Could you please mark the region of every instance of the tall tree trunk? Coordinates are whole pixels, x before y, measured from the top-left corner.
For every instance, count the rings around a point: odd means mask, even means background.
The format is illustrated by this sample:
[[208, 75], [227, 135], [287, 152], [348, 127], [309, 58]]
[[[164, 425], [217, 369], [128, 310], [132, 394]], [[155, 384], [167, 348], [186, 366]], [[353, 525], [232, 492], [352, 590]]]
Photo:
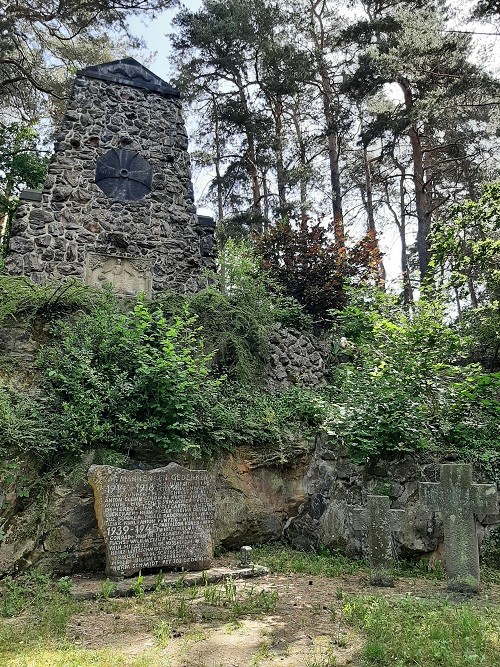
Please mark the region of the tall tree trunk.
[[339, 139], [336, 127], [335, 119], [332, 111], [333, 105], [333, 92], [331, 84], [326, 68], [323, 67], [320, 72], [322, 85], [322, 93], [323, 107], [327, 129], [328, 153], [330, 177], [332, 197], [332, 209], [335, 239], [339, 248], [345, 248], [345, 231], [343, 219], [342, 202], [342, 196], [340, 178], [340, 171], [338, 145]]
[[333, 110], [335, 106], [335, 97], [324, 55], [326, 40], [326, 31], [323, 21], [323, 17], [327, 7], [325, 0], [310, 0], [310, 17], [312, 36], [314, 41], [316, 61], [320, 80], [320, 88], [326, 125], [329, 165], [332, 199], [332, 208], [334, 232], [336, 243], [342, 254], [345, 250], [345, 230], [343, 220], [339, 157], [339, 137], [337, 125]]
[[251, 114], [245, 93], [244, 86], [241, 76], [238, 73], [235, 78], [238, 88], [238, 92], [244, 115], [246, 120], [244, 124], [245, 133], [247, 140], [246, 163], [252, 186], [252, 207], [255, 213], [262, 214], [261, 203], [261, 194], [257, 162], [256, 146], [255, 137], [249, 121]]
[[378, 281], [381, 288], [385, 290], [386, 273], [381, 252], [376, 229], [375, 222], [373, 204], [373, 193], [371, 171], [370, 162], [366, 146], [363, 144], [363, 155], [365, 182], [365, 187], [366, 197], [365, 206], [367, 214], [367, 233], [372, 240], [376, 256], [378, 277]]
[[215, 167], [217, 187], [217, 207], [218, 221], [222, 220], [224, 216], [223, 201], [222, 174], [221, 170], [222, 156], [221, 145], [219, 112], [216, 98], [213, 95], [212, 99], [214, 116], [215, 155]]
[[276, 170], [278, 190], [279, 206], [279, 213], [282, 217], [287, 211], [286, 186], [286, 179], [283, 155], [283, 105], [281, 96], [277, 96], [276, 100], [272, 107], [275, 124], [275, 150]]
[[399, 229], [401, 246], [401, 266], [403, 285], [403, 301], [405, 305], [413, 304], [413, 292], [411, 282], [410, 270], [408, 260], [408, 251], [406, 235], [406, 218], [405, 195], [405, 182], [406, 174], [404, 169], [401, 165], [400, 170], [399, 188], [400, 196], [400, 225]]
[[[421, 282], [424, 282], [428, 276], [428, 269], [430, 261], [429, 239], [430, 227], [430, 210], [426, 188], [424, 164], [422, 147], [418, 130], [416, 126], [412, 124], [409, 129], [408, 134], [411, 144], [413, 164], [413, 180], [415, 196], [415, 202], [418, 226], [417, 229], [417, 249], [418, 255], [420, 276]], [[410, 118], [414, 108], [414, 102], [410, 84], [404, 77], [399, 77], [398, 82], [403, 92], [406, 109]]]
[[306, 147], [298, 114], [297, 105], [294, 105], [292, 112], [292, 118], [295, 130], [296, 138], [299, 151], [300, 177], [299, 176], [300, 198], [300, 217], [302, 221], [306, 221], [308, 216], [307, 203], [307, 193], [308, 185], [306, 173], [307, 169], [306, 154]]
[[401, 271], [403, 287], [403, 301], [405, 305], [409, 305], [413, 303], [413, 292], [411, 284], [408, 257], [408, 250], [406, 234], [406, 218], [405, 195], [405, 187], [406, 171], [404, 165], [393, 156], [394, 161], [400, 173], [399, 184], [399, 215], [394, 209], [391, 203], [387, 179], [384, 183], [386, 197], [386, 202], [389, 209], [392, 214], [400, 236], [401, 250], [400, 258], [401, 262]]
[[267, 171], [263, 171], [262, 178], [263, 197], [264, 209], [264, 220], [263, 224], [265, 233], [268, 229], [268, 222], [270, 215], [269, 192], [267, 177]]

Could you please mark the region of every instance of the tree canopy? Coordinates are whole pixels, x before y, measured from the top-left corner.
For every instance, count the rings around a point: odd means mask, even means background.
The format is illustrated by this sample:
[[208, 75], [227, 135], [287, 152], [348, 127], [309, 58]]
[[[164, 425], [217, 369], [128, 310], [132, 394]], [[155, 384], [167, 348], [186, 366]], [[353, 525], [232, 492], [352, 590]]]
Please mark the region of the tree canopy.
[[[76, 0], [28, 0], [24, 3], [17, 0], [7, 0], [6, 6], [0, 8], [0, 100], [5, 114], [12, 110], [25, 121], [37, 120], [44, 114], [44, 101], [64, 98], [67, 81], [77, 68], [102, 61], [114, 51], [119, 36], [128, 35], [127, 20], [131, 13], [156, 12], [170, 7], [174, 0], [87, 0], [83, 2]], [[133, 47], [133, 42], [130, 38], [128, 47]]]

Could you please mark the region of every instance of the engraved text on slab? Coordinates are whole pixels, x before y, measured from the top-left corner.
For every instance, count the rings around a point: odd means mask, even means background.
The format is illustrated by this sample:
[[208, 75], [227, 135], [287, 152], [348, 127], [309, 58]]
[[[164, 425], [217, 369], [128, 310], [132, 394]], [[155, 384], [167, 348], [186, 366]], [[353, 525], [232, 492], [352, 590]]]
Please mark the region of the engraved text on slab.
[[130, 471], [107, 466], [90, 466], [89, 481], [94, 491], [96, 513], [99, 527], [106, 544], [106, 570], [108, 574], [116, 576], [133, 574], [142, 569], [166, 567], [180, 567], [191, 570], [198, 570], [210, 567], [213, 551], [214, 502], [215, 487], [212, 473], [202, 470], [191, 470], [172, 463], [166, 467], [149, 471]]

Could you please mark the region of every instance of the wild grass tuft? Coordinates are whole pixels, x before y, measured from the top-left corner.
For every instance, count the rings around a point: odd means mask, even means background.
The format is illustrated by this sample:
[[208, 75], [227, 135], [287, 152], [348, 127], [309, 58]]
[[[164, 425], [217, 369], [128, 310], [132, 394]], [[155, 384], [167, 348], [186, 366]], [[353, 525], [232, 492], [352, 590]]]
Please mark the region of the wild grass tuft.
[[317, 551], [302, 552], [283, 545], [262, 545], [253, 547], [253, 560], [277, 573], [294, 574], [320, 575], [334, 577], [358, 573], [366, 567], [365, 561], [349, 559], [343, 555], [330, 553], [325, 550]]
[[490, 667], [498, 667], [500, 663], [499, 641], [500, 635], [500, 619], [497, 608], [475, 607], [471, 603], [458, 604], [411, 598], [392, 602], [380, 596], [355, 596], [345, 599], [344, 606], [345, 620], [365, 635], [366, 642], [362, 652], [362, 667], [406, 667], [413, 665], [420, 667], [469, 667], [473, 665], [484, 665]]

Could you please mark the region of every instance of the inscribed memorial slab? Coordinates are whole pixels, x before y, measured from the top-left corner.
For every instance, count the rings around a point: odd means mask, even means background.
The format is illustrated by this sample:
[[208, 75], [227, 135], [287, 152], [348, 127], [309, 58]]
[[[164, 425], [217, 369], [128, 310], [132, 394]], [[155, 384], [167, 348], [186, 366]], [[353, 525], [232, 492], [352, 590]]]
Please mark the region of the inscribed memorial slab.
[[166, 567], [183, 568], [189, 570], [202, 570], [210, 567], [214, 544], [214, 504], [215, 486], [212, 473], [204, 470], [193, 470], [171, 463], [167, 467], [148, 471], [130, 471], [107, 466], [91, 466], [88, 478], [94, 492], [96, 514], [99, 528], [104, 538], [106, 549], [106, 573], [113, 576], [129, 576], [143, 569]]

